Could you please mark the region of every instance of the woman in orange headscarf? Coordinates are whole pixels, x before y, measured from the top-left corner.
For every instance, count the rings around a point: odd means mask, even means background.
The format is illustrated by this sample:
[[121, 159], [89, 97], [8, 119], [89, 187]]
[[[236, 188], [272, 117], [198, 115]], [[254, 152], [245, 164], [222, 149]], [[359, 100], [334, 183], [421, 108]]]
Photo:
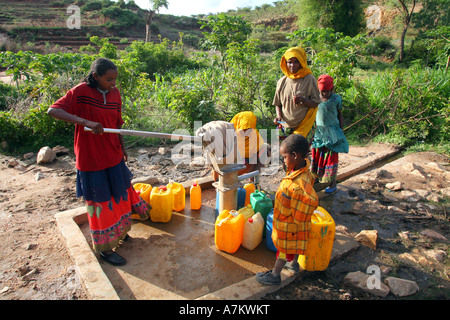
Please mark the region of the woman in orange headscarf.
[[264, 157], [268, 157], [268, 145], [266, 144], [256, 128], [257, 117], [250, 111], [244, 111], [236, 114], [230, 122], [234, 125], [237, 137], [237, 143], [240, 155], [244, 162], [246, 168], [239, 171], [239, 175], [257, 170], [259, 170], [263, 161], [264, 163]]
[[[237, 139], [237, 146], [240, 157], [238, 161], [243, 160], [244, 168], [238, 171], [239, 176], [240, 175], [258, 170], [260, 170], [261, 166], [268, 163], [270, 155], [270, 147], [264, 140], [256, 128], [257, 118], [252, 111], [244, 111], [235, 115], [230, 122], [234, 127]], [[213, 169], [211, 173], [214, 181], [218, 181], [218, 173]]]
[[287, 50], [281, 59], [280, 66], [284, 74], [282, 78], [278, 80], [275, 94], [273, 104], [276, 108], [276, 117], [273, 122], [276, 124], [282, 124], [288, 134], [295, 133], [307, 137], [314, 123], [318, 104], [321, 102], [316, 80], [311, 71], [308, 67], [306, 59], [306, 54], [303, 48], [299, 47], [294, 47]]

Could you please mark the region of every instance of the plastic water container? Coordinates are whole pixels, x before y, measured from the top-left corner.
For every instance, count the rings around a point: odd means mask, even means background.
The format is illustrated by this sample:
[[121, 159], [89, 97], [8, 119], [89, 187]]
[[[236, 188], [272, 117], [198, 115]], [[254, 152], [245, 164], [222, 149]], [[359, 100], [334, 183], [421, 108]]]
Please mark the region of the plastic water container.
[[215, 212], [215, 218], [216, 220], [219, 214], [219, 192], [220, 191], [216, 190], [216, 197]]
[[335, 232], [335, 224], [334, 220], [328, 212], [323, 207], [317, 207], [311, 218], [311, 228], [306, 250], [305, 255], [300, 255], [298, 259], [299, 264], [304, 270], [311, 271], [323, 271], [328, 267], [330, 260], [334, 242]]
[[190, 191], [190, 206], [191, 210], [200, 210], [201, 206], [201, 188], [197, 181], [195, 181], [195, 183], [191, 186]]
[[229, 210], [223, 210], [219, 215], [216, 220], [215, 225], [215, 244], [217, 249], [229, 253], [235, 253], [239, 248], [242, 243], [243, 236], [244, 222], [244, 218], [242, 214], [238, 214], [236, 210], [227, 211]]
[[246, 196], [246, 190], [243, 188], [238, 188], [237, 195], [237, 209], [239, 209], [245, 206]]
[[266, 246], [269, 250], [276, 252], [277, 252], [277, 250], [273, 243], [272, 237], [273, 225], [273, 208], [267, 217], [266, 225], [265, 226], [266, 236], [265, 240]]
[[170, 189], [165, 186], [159, 187], [153, 187], [150, 197], [150, 201], [152, 206], [150, 213], [150, 217], [153, 222], [169, 222], [172, 216], [173, 200], [173, 196]]
[[244, 207], [238, 210], [238, 214], [239, 213], [243, 215], [245, 220], [246, 220], [252, 217], [255, 213], [255, 212], [250, 204], [249, 204]]
[[[250, 203], [253, 208], [254, 212], [260, 212], [265, 222], [267, 219], [267, 217], [273, 208], [273, 204], [271, 199], [263, 192], [258, 190], [255, 191], [255, 192], [250, 195]], [[265, 229], [262, 236], [265, 237], [266, 235]]]
[[134, 188], [136, 192], [138, 192], [141, 198], [149, 204], [150, 204], [150, 196], [152, 188], [153, 187], [149, 184], [141, 183], [137, 183], [133, 185], [133, 189]]
[[[137, 183], [133, 185], [133, 187], [136, 192], [140, 197], [143, 200], [147, 203], [149, 204], [150, 202], [150, 195], [152, 188], [152, 186], [148, 184], [138, 183]], [[135, 213], [131, 215], [131, 219], [138, 220], [142, 220], [142, 219], [139, 214]]]
[[255, 187], [254, 183], [246, 183], [243, 188], [247, 191], [246, 192], [245, 204], [243, 205], [248, 206], [246, 205], [250, 204], [250, 195], [255, 191]]
[[263, 230], [265, 226], [264, 220], [259, 212], [246, 220], [245, 221], [243, 232], [242, 246], [249, 250], [253, 250], [262, 242], [263, 236]]
[[175, 182], [170, 182], [168, 186], [171, 190], [173, 197], [173, 211], [179, 212], [184, 210], [185, 206], [185, 189], [182, 184]]

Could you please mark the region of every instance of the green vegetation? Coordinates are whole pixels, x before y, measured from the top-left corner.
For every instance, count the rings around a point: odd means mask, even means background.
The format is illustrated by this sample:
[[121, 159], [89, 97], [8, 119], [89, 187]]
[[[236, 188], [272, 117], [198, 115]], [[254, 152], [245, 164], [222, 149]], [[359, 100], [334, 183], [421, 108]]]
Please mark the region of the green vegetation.
[[[244, 17], [236, 13], [245, 12], [246, 8], [223, 14], [215, 15], [201, 21], [199, 25], [204, 31], [203, 37], [194, 39], [183, 34], [175, 41], [160, 37], [158, 42], [131, 41], [121, 50], [106, 37], [90, 36], [91, 44], [71, 53], [39, 53], [31, 51], [0, 51], [0, 69], [13, 76], [13, 84], [0, 84], [0, 151], [10, 153], [26, 152], [48, 145], [64, 144], [70, 148], [73, 137], [73, 126], [46, 116], [47, 109], [70, 88], [80, 82], [87, 73], [91, 62], [99, 56], [111, 58], [119, 68], [118, 87], [122, 93], [125, 128], [137, 130], [171, 132], [178, 129], [187, 130], [193, 134], [197, 121], [230, 120], [238, 111], [251, 110], [258, 116], [258, 128], [273, 129], [274, 110], [272, 103], [276, 82], [282, 75], [279, 66], [280, 57], [288, 47], [300, 45], [306, 49], [311, 69], [316, 77], [325, 72], [335, 78], [337, 91], [344, 99], [345, 133], [351, 142], [383, 141], [392, 142], [418, 150], [430, 147], [449, 155], [450, 83], [448, 72], [450, 28], [444, 23], [435, 27], [428, 24], [415, 28], [414, 39], [407, 39], [403, 61], [398, 61], [398, 44], [387, 35], [368, 36], [357, 21], [353, 26], [360, 31], [336, 30], [331, 26], [316, 28], [300, 28], [284, 32], [277, 25], [277, 19], [271, 26], [249, 22], [249, 17], [259, 14], [261, 19], [262, 8], [252, 10]], [[100, 10], [120, 25], [121, 18], [132, 12], [132, 1], [113, 3], [106, 0], [88, 1], [78, 0], [84, 11], [94, 13]], [[275, 12], [284, 12], [287, 17], [293, 13], [293, 1], [280, 1], [265, 7], [266, 17], [272, 17]], [[137, 143], [153, 144], [153, 140], [138, 141], [131, 137], [125, 137]], [[420, 12], [414, 18], [422, 22]], [[439, 7], [442, 1], [432, 1]], [[436, 7], [424, 6], [428, 11]], [[141, 31], [145, 34], [145, 20]]]

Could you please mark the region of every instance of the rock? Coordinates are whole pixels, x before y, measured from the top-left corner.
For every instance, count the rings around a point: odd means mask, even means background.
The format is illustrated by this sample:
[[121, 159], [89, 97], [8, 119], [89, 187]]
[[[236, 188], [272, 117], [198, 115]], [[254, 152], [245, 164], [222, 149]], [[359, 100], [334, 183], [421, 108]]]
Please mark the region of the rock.
[[441, 240], [447, 240], [447, 238], [439, 233], [433, 230], [429, 229], [426, 229], [422, 231], [421, 230], [420, 234], [427, 237], [434, 239]]
[[342, 233], [348, 235], [350, 235], [350, 232], [346, 226], [342, 225], [336, 225], [335, 230], [337, 232]]
[[22, 276], [22, 279], [28, 281], [26, 280], [30, 280], [32, 275], [38, 274], [39, 272], [40, 271], [36, 268], [33, 269], [27, 273]]
[[422, 198], [420, 199], [425, 199], [430, 193], [429, 191], [422, 189], [415, 189], [415, 192]]
[[352, 209], [353, 212], [359, 214], [372, 213], [376, 213], [383, 210], [384, 210], [388, 209], [377, 200], [373, 200], [367, 199], [369, 200], [362, 201], [358, 201], [353, 204]]
[[416, 202], [420, 201], [420, 197], [419, 196], [416, 192], [409, 190], [402, 190], [401, 193], [402, 196], [405, 201], [412, 202]]
[[171, 155], [171, 159], [173, 163], [177, 165], [180, 164], [189, 165], [191, 161], [191, 157], [187, 155], [183, 154], [180, 154], [174, 153]]
[[430, 258], [438, 261], [442, 263], [443, 263], [447, 255], [445, 251], [443, 250], [436, 249], [433, 249], [425, 251], [425, 254]]
[[392, 268], [387, 266], [381, 265], [380, 268], [380, 270], [383, 275], [387, 275], [388, 273], [392, 271]]
[[396, 206], [388, 206], [387, 208], [389, 212], [394, 213], [402, 214], [406, 214], [407, 212], [403, 209], [400, 208]]
[[9, 161], [7, 165], [8, 167], [13, 168], [19, 165], [19, 162], [15, 159], [13, 159]]
[[447, 188], [440, 190], [441, 194], [444, 196], [450, 197], [450, 187], [447, 187]]
[[56, 154], [50, 147], [46, 146], [46, 147], [41, 148], [37, 156], [37, 164], [42, 164], [49, 163], [53, 162], [56, 158]]
[[431, 204], [427, 203], [423, 204], [430, 210], [433, 210], [434, 211], [439, 209], [435, 206]]
[[25, 244], [23, 247], [24, 250], [32, 250], [36, 248], [37, 246], [37, 244]]
[[36, 173], [35, 176], [35, 180], [38, 181], [44, 178], [46, 176], [41, 172], [40, 171]]
[[164, 155], [169, 152], [170, 152], [171, 149], [169, 148], [164, 147], [160, 147], [158, 150], [158, 153], [162, 155]]
[[426, 258], [419, 254], [415, 252], [414, 254], [406, 253], [400, 254], [398, 258], [408, 260], [415, 263], [424, 265], [428, 262]]
[[52, 150], [55, 152], [56, 156], [66, 155], [69, 154], [69, 149], [66, 148], [62, 146], [57, 145], [59, 146], [55, 146]]
[[392, 277], [388, 277], [384, 280], [385, 284], [389, 286], [391, 292], [395, 295], [401, 297], [403, 297], [411, 295], [419, 291], [419, 288], [416, 282], [404, 279]]
[[406, 239], [410, 239], [410, 232], [408, 231], [402, 231], [404, 232], [400, 232], [397, 234], [401, 237], [400, 238]]
[[402, 189], [402, 183], [398, 181], [391, 183], [387, 183], [385, 186], [387, 189], [395, 191], [398, 191]]
[[438, 195], [434, 193], [429, 194], [426, 198], [426, 200], [433, 202], [440, 202], [442, 198]]
[[384, 169], [381, 169], [377, 171], [375, 176], [377, 180], [378, 179], [390, 177], [393, 175], [388, 171]]
[[132, 182], [133, 185], [137, 183], [142, 183], [149, 184], [152, 186], [157, 186], [161, 184], [160, 180], [158, 178], [151, 176], [147, 176], [145, 177], [141, 177], [133, 179]]
[[200, 167], [204, 167], [205, 165], [205, 161], [203, 157], [194, 157], [192, 161], [191, 161], [189, 165], [191, 168]]
[[360, 271], [351, 272], [346, 275], [343, 281], [348, 284], [355, 287], [360, 289], [368, 293], [381, 297], [385, 297], [390, 293], [390, 288], [380, 281], [378, 281], [378, 285], [372, 285], [368, 286], [368, 281], [372, 284], [369, 278], [374, 277], [364, 273]]
[[27, 153], [23, 155], [23, 159], [24, 159], [26, 160], [31, 158], [35, 156], [34, 152], [30, 152], [28, 153]]
[[410, 174], [415, 176], [416, 177], [424, 180], [426, 179], [426, 175], [420, 171], [416, 169], [417, 170], [412, 170], [414, 171], [410, 172]]
[[364, 245], [376, 251], [376, 247], [379, 240], [378, 234], [378, 230], [362, 230], [360, 233], [355, 236], [355, 240], [356, 240], [363, 245]]
[[409, 162], [407, 163], [402, 166], [404, 170], [410, 173], [411, 172], [415, 170], [418, 170], [420, 167], [413, 163]]
[[444, 168], [438, 164], [434, 162], [429, 162], [431, 163], [426, 163], [424, 166], [428, 169], [435, 171], [439, 173], [444, 173], [446, 171], [445, 168]]
[[424, 172], [423, 168], [413, 163], [409, 163], [411, 162], [407, 163], [402, 166], [403, 168], [407, 173], [423, 179], [427, 178], [426, 177], [426, 174], [425, 176]]
[[361, 177], [361, 181], [367, 185], [369, 187], [378, 187], [379, 181], [378, 179], [370, 177], [371, 176], [366, 175]]

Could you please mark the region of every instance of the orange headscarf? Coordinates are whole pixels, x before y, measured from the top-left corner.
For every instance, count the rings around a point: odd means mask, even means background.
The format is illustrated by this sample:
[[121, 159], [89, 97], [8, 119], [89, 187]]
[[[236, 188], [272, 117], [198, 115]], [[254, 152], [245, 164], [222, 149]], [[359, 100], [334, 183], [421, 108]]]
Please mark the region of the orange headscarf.
[[[297, 79], [305, 77], [307, 75], [312, 73], [307, 64], [306, 53], [304, 49], [300, 47], [293, 47], [286, 51], [281, 59], [280, 65], [281, 69], [286, 76], [292, 79]], [[292, 74], [287, 66], [287, 61], [293, 57], [297, 58], [301, 66], [300, 70], [296, 74]]]
[[[236, 114], [230, 122], [234, 125], [236, 131], [238, 147], [242, 158], [250, 158], [259, 151], [264, 143], [263, 139], [256, 128], [257, 117], [250, 111], [244, 111]], [[246, 130], [251, 129], [250, 132]]]

